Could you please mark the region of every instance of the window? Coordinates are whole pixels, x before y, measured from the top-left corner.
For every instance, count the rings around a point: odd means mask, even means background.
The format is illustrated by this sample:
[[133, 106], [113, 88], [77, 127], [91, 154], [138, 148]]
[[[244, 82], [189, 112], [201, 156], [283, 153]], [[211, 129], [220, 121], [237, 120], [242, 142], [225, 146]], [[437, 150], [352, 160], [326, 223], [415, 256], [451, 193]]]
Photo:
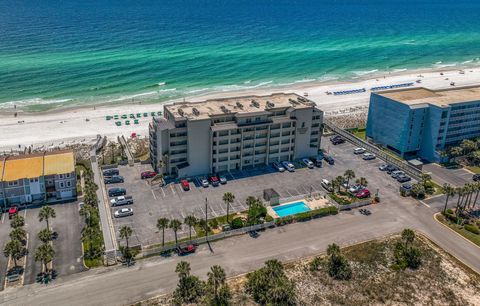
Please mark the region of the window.
[[8, 182], [8, 186], [11, 186], [9, 187], [13, 186], [17, 186], [18, 185], [18, 181], [10, 181]]
[[66, 178], [70, 178], [70, 173], [67, 173], [66, 176]]
[[64, 182], [60, 182], [59, 184], [60, 188], [64, 188]]
[[67, 181], [66, 184], [67, 187], [71, 187], [71, 182], [69, 181]]
[[302, 128], [306, 127], [305, 126], [305, 122], [302, 122]]
[[251, 118], [247, 118], [246, 121], [246, 123], [251, 123], [252, 122]]
[[60, 179], [63, 179], [64, 177], [63, 173], [62, 175], [61, 173], [59, 176]]

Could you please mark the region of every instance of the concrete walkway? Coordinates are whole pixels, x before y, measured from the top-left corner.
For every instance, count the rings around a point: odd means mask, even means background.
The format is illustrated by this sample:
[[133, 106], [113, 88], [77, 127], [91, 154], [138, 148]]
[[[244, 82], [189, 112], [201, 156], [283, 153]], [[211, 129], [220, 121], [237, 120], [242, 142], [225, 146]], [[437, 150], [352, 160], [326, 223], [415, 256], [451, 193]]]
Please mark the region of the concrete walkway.
[[115, 264], [116, 262], [115, 258], [116, 254], [117, 247], [117, 243], [110, 211], [107, 195], [104, 193], [103, 182], [97, 160], [95, 149], [93, 148], [90, 152], [90, 156], [92, 168], [94, 176], [94, 182], [97, 184], [98, 188], [96, 192], [98, 203], [98, 207], [102, 229], [103, 239], [104, 240], [105, 252], [107, 259], [107, 264]]

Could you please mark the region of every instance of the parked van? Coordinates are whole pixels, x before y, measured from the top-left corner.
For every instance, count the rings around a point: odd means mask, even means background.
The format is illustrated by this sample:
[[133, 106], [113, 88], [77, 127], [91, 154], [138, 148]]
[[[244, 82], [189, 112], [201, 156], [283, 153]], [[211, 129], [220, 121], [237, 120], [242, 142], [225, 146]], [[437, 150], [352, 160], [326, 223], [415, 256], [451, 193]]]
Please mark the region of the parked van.
[[333, 188], [330, 182], [326, 179], [322, 179], [322, 180], [321, 184], [323, 188], [330, 192], [333, 192]]

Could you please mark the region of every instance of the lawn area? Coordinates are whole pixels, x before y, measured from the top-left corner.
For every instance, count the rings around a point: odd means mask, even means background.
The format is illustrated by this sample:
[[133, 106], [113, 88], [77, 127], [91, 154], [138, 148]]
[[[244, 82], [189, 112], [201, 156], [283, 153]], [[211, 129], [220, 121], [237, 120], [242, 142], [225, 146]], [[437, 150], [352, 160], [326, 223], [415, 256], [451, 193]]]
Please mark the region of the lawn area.
[[477, 173], [475, 174], [479, 174], [480, 172], [480, 167], [478, 166], [467, 166], [466, 168], [472, 172]]
[[461, 226], [459, 226], [450, 222], [441, 214], [438, 214], [435, 216], [437, 220], [446, 226], [447, 226], [456, 232], [472, 242], [479, 246], [480, 246], [480, 235], [472, 233], [472, 232], [466, 230]]
[[357, 137], [364, 140], [366, 139], [366, 130], [365, 128], [362, 128], [352, 131], [352, 134]]

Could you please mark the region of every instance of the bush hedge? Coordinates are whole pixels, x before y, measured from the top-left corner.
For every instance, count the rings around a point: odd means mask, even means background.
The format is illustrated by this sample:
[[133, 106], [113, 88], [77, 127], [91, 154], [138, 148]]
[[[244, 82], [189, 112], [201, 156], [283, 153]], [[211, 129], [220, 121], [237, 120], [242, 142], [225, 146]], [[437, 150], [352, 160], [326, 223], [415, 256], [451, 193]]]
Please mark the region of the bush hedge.
[[244, 225], [244, 223], [242, 219], [240, 218], [235, 218], [234, 220], [233, 218], [231, 225], [233, 229], [235, 229], [242, 228]]
[[328, 207], [322, 208], [314, 210], [280, 218], [275, 221], [276, 225], [279, 226], [292, 223], [294, 222], [298, 222], [307, 221], [316, 218], [330, 215], [334, 215], [338, 213], [338, 209], [334, 206], [330, 206]]
[[475, 226], [470, 224], [466, 224], [464, 227], [464, 229], [470, 232], [478, 235], [479, 233], [480, 235], [480, 230], [479, 228]]

